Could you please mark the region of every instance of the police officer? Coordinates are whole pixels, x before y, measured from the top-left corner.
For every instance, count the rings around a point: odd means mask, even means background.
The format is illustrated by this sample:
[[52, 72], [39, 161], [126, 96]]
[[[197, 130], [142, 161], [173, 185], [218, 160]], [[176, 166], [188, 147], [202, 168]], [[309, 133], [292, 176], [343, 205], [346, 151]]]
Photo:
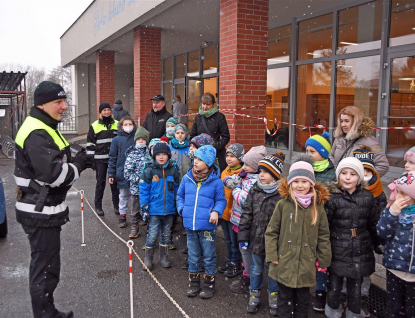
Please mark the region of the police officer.
[[69, 221], [69, 210], [65, 200], [66, 195], [72, 184], [78, 179], [81, 172], [90, 166], [85, 151], [80, 152], [72, 159], [68, 143], [57, 128], [58, 124], [62, 119], [62, 115], [67, 106], [65, 102], [66, 94], [61, 86], [52, 82], [44, 81], [37, 86], [34, 93], [34, 105], [18, 132], [15, 141], [16, 145], [15, 154], [15, 170], [14, 175], [17, 186], [16, 195], [16, 217], [28, 236], [31, 250], [31, 259], [29, 275], [29, 280], [33, 314], [35, 318], [54, 318], [73, 317], [73, 311], [62, 312], [55, 309], [53, 293], [59, 281], [60, 271], [60, 238], [61, 226]]
[[[106, 102], [102, 102], [99, 107], [99, 119], [91, 124], [87, 137], [87, 155], [95, 161], [96, 175], [95, 208], [98, 215], [103, 216], [104, 212], [102, 208], [102, 203], [105, 187], [106, 185], [110, 146], [113, 138], [117, 135], [117, 127], [118, 121], [113, 118], [110, 104]], [[119, 214], [119, 193], [116, 182], [110, 184], [112, 194], [112, 200], [115, 214]]]

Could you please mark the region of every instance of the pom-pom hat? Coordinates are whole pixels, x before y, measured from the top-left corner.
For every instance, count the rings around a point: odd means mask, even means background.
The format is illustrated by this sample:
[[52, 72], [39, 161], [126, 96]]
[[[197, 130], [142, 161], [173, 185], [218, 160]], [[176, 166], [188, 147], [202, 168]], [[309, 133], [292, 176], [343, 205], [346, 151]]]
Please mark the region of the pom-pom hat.
[[243, 160], [244, 163], [256, 171], [258, 170], [258, 164], [260, 160], [264, 158], [267, 154], [267, 152], [265, 146], [255, 146], [257, 147], [253, 147], [244, 155]]
[[266, 171], [272, 175], [275, 180], [280, 180], [283, 168], [285, 158], [285, 154], [284, 153], [280, 151], [276, 151], [274, 154], [267, 156], [260, 161], [258, 165], [258, 170], [262, 169]]
[[162, 153], [163, 153], [167, 154], [169, 159], [171, 159], [171, 152], [170, 147], [168, 143], [164, 141], [160, 141], [156, 143], [153, 148], [152, 155], [153, 159], [155, 159], [157, 154]]
[[294, 156], [289, 172], [287, 179], [288, 186], [295, 180], [298, 179], [306, 179], [314, 186], [316, 182], [313, 166], [314, 161], [313, 158], [305, 154], [301, 154], [295, 157]]
[[404, 173], [401, 177], [396, 180], [396, 187], [408, 195], [413, 199], [415, 199], [415, 171], [411, 171], [407, 173]]
[[362, 145], [361, 147], [353, 151], [353, 156], [362, 162], [364, 168], [369, 169], [373, 171], [375, 171], [374, 164], [374, 153], [370, 147], [365, 145]]
[[331, 135], [327, 132], [322, 133], [324, 134], [318, 135], [314, 135], [307, 140], [305, 144], [305, 147], [310, 146], [314, 148], [324, 159], [328, 158], [331, 151], [330, 136]]

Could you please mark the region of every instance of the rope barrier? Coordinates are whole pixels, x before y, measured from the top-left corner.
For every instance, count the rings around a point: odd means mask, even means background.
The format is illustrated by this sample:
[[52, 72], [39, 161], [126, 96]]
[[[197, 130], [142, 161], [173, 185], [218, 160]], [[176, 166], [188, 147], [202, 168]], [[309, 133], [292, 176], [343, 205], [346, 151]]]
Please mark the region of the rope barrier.
[[[133, 241], [128, 241], [128, 242], [123, 239], [110, 228], [98, 215], [86, 197], [84, 196], [84, 199], [86, 203], [90, 208], [93, 212], [97, 218], [111, 233], [128, 247], [134, 253], [138, 260], [142, 265], [143, 267], [159, 288], [163, 291], [166, 296], [175, 306], [185, 318], [189, 318], [189, 316], [174, 299], [170, 294], [164, 287], [147, 267], [136, 251], [133, 246], [128, 243]], [[130, 273], [130, 297], [132, 297], [132, 264], [131, 262]], [[84, 194], [84, 190], [79, 190], [72, 186], [73, 189], [80, 194], [82, 193]], [[132, 305], [132, 298], [131, 299], [131, 307]], [[131, 315], [132, 313], [132, 306], [131, 308]], [[82, 194], [81, 197], [82, 199]]]

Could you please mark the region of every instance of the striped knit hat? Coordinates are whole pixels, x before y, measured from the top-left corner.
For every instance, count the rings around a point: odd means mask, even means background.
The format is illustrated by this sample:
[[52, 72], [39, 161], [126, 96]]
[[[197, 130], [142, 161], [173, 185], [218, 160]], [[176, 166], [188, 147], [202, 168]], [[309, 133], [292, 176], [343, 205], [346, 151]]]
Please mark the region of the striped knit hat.
[[280, 180], [283, 168], [285, 158], [285, 154], [284, 153], [280, 151], [276, 151], [274, 154], [267, 156], [260, 161], [258, 165], [258, 170], [262, 169], [271, 174], [275, 180]]
[[364, 168], [374, 171], [375, 171], [374, 164], [374, 153], [370, 147], [365, 145], [363, 145], [358, 149], [354, 150], [353, 155], [355, 158], [359, 159], [362, 163]]
[[314, 148], [324, 159], [327, 159], [329, 156], [330, 151], [331, 153], [330, 134], [327, 132], [322, 133], [324, 134], [318, 135], [314, 135], [307, 140], [305, 144], [305, 147], [310, 146]]
[[185, 125], [181, 123], [180, 123], [176, 125], [174, 131], [176, 133], [178, 129], [182, 129], [185, 133], [186, 137], [188, 134], [188, 130], [186, 126], [187, 125]]
[[300, 154], [292, 160], [292, 164], [290, 168], [289, 173], [287, 180], [289, 186], [294, 180], [299, 179], [306, 179], [314, 186], [316, 182], [313, 165], [314, 161], [312, 157], [305, 154]]

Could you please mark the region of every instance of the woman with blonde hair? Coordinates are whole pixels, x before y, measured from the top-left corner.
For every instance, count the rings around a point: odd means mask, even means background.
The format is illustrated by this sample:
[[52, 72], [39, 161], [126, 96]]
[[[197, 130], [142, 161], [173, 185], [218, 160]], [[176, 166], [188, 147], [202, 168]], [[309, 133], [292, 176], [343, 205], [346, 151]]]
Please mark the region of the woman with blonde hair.
[[347, 106], [340, 111], [337, 116], [337, 126], [334, 133], [335, 140], [334, 140], [329, 158], [336, 167], [341, 160], [347, 157], [353, 157], [353, 150], [365, 145], [371, 148], [375, 154], [374, 159], [374, 164], [375, 170], [379, 173], [380, 177], [384, 176], [389, 170], [389, 163], [385, 154], [382, 150], [378, 141], [372, 134], [375, 124], [372, 119], [364, 115], [363, 111], [359, 108], [355, 106]]

